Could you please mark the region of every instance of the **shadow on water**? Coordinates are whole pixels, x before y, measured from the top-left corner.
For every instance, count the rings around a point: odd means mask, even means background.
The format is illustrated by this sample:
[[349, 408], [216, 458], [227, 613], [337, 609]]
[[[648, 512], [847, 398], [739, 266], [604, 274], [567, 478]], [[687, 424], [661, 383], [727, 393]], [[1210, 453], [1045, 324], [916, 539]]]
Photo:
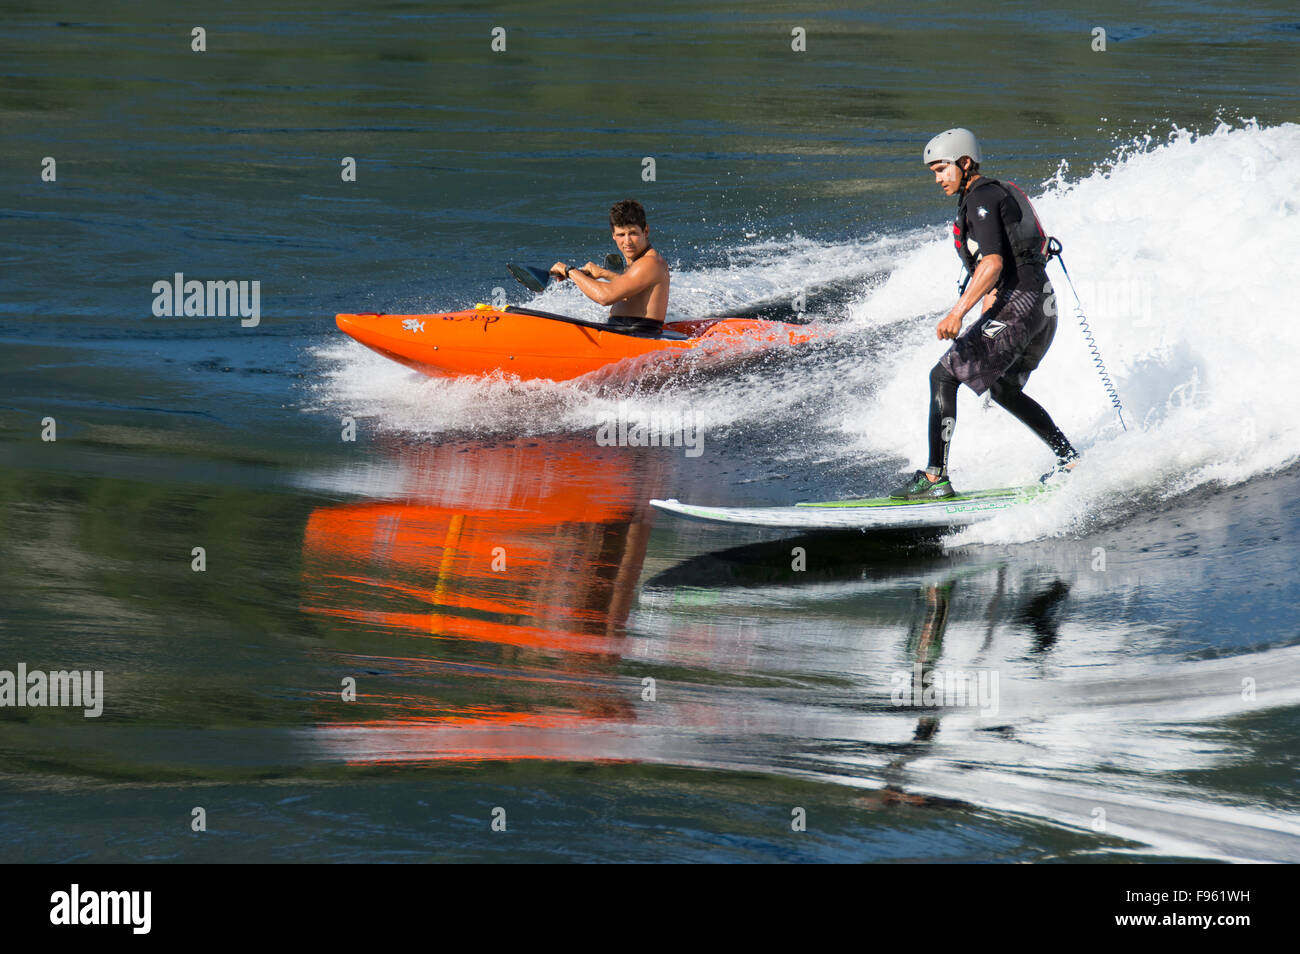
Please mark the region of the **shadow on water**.
[[[827, 531], [750, 544], [699, 554], [656, 574], [644, 582], [647, 587], [750, 585], [804, 583], [859, 578], [873, 571], [894, 571], [909, 565], [929, 565], [943, 558], [942, 536], [925, 530], [889, 530], [868, 535], [858, 531]], [[799, 559], [798, 552], [806, 554], [811, 546], [818, 552], [819, 562], [811, 567]]]

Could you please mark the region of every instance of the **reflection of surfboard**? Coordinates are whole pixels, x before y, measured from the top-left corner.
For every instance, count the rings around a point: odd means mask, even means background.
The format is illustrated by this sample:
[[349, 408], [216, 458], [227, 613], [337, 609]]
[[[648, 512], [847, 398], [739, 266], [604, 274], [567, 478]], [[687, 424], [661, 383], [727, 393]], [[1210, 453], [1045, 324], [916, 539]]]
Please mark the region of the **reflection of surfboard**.
[[1004, 488], [979, 491], [936, 500], [896, 500], [889, 498], [854, 499], [828, 502], [800, 503], [794, 506], [746, 508], [711, 507], [683, 503], [675, 499], [649, 501], [656, 508], [689, 519], [742, 526], [813, 530], [854, 529], [940, 529], [960, 527], [989, 519], [1011, 507], [1021, 504], [1047, 491], [1040, 484], [1026, 487]]

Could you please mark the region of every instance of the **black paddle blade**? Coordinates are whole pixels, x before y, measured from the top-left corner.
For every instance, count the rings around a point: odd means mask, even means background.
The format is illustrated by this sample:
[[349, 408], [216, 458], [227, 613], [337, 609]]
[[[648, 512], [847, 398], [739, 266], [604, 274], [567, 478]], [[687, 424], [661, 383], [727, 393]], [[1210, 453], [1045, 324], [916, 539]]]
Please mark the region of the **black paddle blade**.
[[608, 253], [605, 259], [605, 269], [620, 273], [624, 272], [624, 259], [619, 253]]
[[509, 263], [506, 268], [514, 278], [528, 289], [536, 293], [542, 293], [551, 277], [549, 272], [537, 268]]

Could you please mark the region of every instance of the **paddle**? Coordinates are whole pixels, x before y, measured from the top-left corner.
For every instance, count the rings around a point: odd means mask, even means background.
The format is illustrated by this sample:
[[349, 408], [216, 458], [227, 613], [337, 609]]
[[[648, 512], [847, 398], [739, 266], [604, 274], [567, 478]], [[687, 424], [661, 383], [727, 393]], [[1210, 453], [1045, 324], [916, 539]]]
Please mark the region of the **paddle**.
[[[547, 270], [529, 266], [510, 263], [505, 266], [514, 278], [527, 288], [536, 293], [542, 293], [550, 280], [556, 276]], [[623, 257], [616, 253], [610, 253], [606, 256], [605, 263], [606, 270], [618, 272], [623, 272]]]
[[547, 271], [537, 268], [509, 263], [505, 267], [515, 279], [531, 291], [538, 293], [543, 292], [547, 284], [553, 276]]
[[[661, 336], [665, 334], [662, 324], [646, 318], [626, 316], [614, 316], [602, 321], [594, 321], [525, 308], [511, 306], [505, 310], [510, 313], [525, 314], [592, 328], [624, 334]], [[507, 263], [506, 268], [514, 278], [531, 291], [541, 293], [555, 276], [549, 271], [530, 266]], [[605, 261], [607, 270], [623, 272], [623, 258], [616, 253], [608, 253]]]
[[686, 336], [671, 331], [665, 330], [661, 323], [643, 317], [623, 316], [614, 316], [601, 320], [594, 320], [564, 315], [518, 306], [508, 306], [504, 309], [505, 313], [527, 315], [582, 326], [604, 331], [641, 336], [666, 337], [673, 338]]

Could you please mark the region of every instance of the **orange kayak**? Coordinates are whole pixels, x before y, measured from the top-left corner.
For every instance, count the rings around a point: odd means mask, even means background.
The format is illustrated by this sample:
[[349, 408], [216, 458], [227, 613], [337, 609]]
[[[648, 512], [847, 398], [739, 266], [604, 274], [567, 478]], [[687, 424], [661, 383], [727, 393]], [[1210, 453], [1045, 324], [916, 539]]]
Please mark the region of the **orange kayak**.
[[570, 380], [625, 360], [698, 351], [733, 354], [772, 344], [799, 344], [824, 334], [806, 326], [758, 319], [716, 318], [669, 322], [662, 327], [632, 318], [625, 327], [515, 307], [500, 310], [481, 304], [473, 309], [449, 313], [419, 315], [337, 314], [336, 324], [345, 333], [372, 350], [430, 376], [482, 375], [499, 371], [523, 379]]

